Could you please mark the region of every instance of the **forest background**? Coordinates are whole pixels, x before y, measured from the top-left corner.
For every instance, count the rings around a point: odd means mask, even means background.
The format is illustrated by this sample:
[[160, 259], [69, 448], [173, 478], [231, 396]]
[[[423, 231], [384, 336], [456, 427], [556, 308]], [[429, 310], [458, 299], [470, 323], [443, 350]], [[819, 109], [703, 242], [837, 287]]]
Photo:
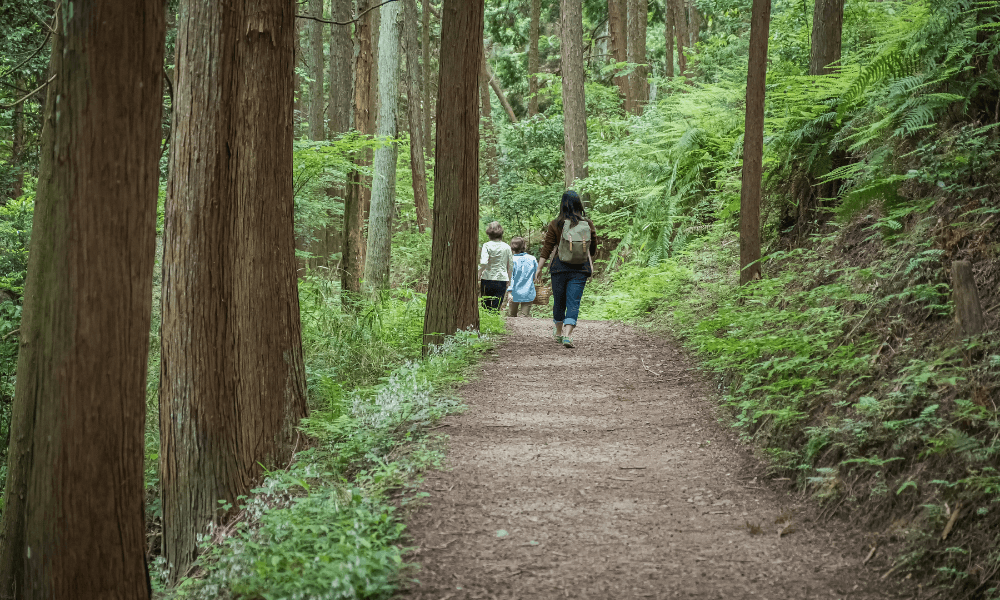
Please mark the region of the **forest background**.
[[[750, 0], [583, 1], [581, 58], [586, 92], [585, 130], [567, 133], [562, 87], [566, 82], [560, 3], [548, 0], [490, 0], [486, 5], [485, 62], [481, 75], [480, 221], [500, 220], [509, 235], [524, 235], [537, 253], [540, 232], [568, 183], [584, 193], [602, 239], [597, 284], [588, 289], [585, 317], [632, 320], [668, 332], [691, 349], [714, 378], [735, 429], [767, 457], [774, 477], [822, 504], [822, 516], [857, 520], [890, 558], [891, 576], [915, 576], [947, 589], [949, 597], [998, 597], [1000, 344], [990, 334], [1000, 323], [1000, 184], [1000, 1], [775, 0], [771, 3], [764, 128], [761, 277], [740, 286], [739, 233], [751, 4]], [[164, 595], [214, 597], [220, 587], [236, 594], [281, 597], [339, 585], [338, 593], [374, 597], [397, 585], [402, 528], [392, 507], [418, 471], [441, 460], [429, 424], [458, 405], [436, 390], [455, 382], [484, 341], [460, 335], [441, 354], [420, 358], [430, 258], [436, 87], [441, 41], [439, 3], [400, 0], [396, 43], [379, 44], [385, 25], [374, 10], [365, 28], [298, 19], [294, 189], [303, 339], [311, 416], [302, 427], [316, 442], [287, 469], [273, 471], [231, 514], [234, 518], [202, 539], [197, 569], [178, 579], [159, 557], [159, 267], [156, 272], [150, 346], [146, 462], [149, 557], [159, 565], [156, 589]], [[0, 428], [7, 446], [48, 67], [51, 2], [5, 4], [0, 29], [0, 383]], [[390, 252], [381, 254], [389, 285], [378, 301], [345, 308], [343, 266], [352, 230], [372, 265], [369, 240], [388, 235]], [[952, 262], [970, 260], [984, 318], [978, 331], [956, 331]], [[371, 6], [315, 0], [299, 5], [299, 14], [342, 22]], [[165, 85], [158, 234], [162, 232], [170, 150], [172, 90]], [[399, 130], [375, 131], [376, 119], [357, 116], [360, 96], [372, 114], [393, 105]], [[365, 224], [351, 229], [350, 190], [374, 205]], [[831, 20], [823, 10], [839, 15], [839, 58], [823, 63]], [[165, 76], [171, 82], [177, 6], [169, 3]], [[565, 150], [572, 134], [584, 135], [582, 164]], [[385, 181], [390, 169], [394, 187], [364, 191], [371, 177]], [[502, 332], [500, 320], [484, 313], [482, 330]], [[356, 59], [365, 43], [372, 56], [365, 73]], [[366, 162], [392, 148], [391, 161]], [[326, 569], [304, 568], [318, 556]], [[382, 48], [400, 48], [394, 62]]]

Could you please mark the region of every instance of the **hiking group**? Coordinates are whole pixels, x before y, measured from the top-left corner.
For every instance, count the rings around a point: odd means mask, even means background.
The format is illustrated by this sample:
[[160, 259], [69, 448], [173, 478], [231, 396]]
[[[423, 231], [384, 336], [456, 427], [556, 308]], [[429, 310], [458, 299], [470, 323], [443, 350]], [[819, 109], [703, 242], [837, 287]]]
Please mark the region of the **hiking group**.
[[479, 274], [481, 299], [485, 307], [499, 311], [506, 299], [508, 317], [530, 316], [531, 307], [537, 296], [537, 288], [541, 286], [544, 268], [548, 263], [553, 304], [554, 339], [568, 349], [574, 347], [571, 335], [577, 324], [582, 296], [587, 281], [593, 274], [593, 258], [597, 245], [596, 229], [592, 221], [586, 216], [581, 198], [575, 191], [567, 190], [562, 196], [557, 217], [549, 222], [545, 231], [538, 260], [527, 252], [528, 240], [521, 237], [513, 237], [509, 245], [503, 242], [503, 227], [496, 221], [489, 224], [486, 230], [489, 240], [482, 245]]

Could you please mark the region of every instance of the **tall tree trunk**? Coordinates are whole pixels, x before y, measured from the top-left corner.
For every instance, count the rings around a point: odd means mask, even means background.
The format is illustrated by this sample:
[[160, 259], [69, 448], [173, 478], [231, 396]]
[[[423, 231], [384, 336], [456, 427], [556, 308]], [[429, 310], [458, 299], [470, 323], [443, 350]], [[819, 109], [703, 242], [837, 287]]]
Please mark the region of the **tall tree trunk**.
[[[608, 0], [608, 18], [609, 34], [611, 38], [611, 52], [616, 63], [622, 63], [627, 61], [627, 0]], [[630, 105], [630, 89], [628, 76], [616, 76], [613, 81], [619, 89], [619, 93], [624, 100], [626, 107]]]
[[538, 102], [539, 82], [536, 76], [540, 69], [539, 48], [540, 16], [540, 0], [531, 0], [528, 51], [529, 98], [528, 109], [528, 116], [529, 118], [539, 113]]
[[426, 156], [432, 156], [433, 146], [434, 131], [432, 127], [431, 83], [432, 77], [430, 45], [430, 5], [429, 0], [422, 0], [422, 28], [423, 78], [423, 105], [425, 145]]
[[674, 77], [674, 34], [675, 30], [674, 13], [670, 5], [671, 0], [664, 0], [665, 8], [664, 12], [665, 22], [665, 73], [666, 77]]
[[627, 19], [627, 50], [628, 62], [639, 65], [633, 71], [630, 77], [630, 86], [631, 92], [627, 108], [630, 113], [637, 115], [641, 114], [649, 96], [649, 86], [647, 77], [648, 69], [645, 65], [646, 61], [646, 40], [648, 13], [648, 5], [647, 0], [627, 0], [628, 4]]
[[[373, 183], [365, 275], [367, 285], [371, 291], [388, 288], [390, 267], [393, 216], [395, 211], [395, 194], [398, 145], [394, 142], [380, 146], [375, 152]], [[400, 2], [391, 2], [380, 7], [381, 21], [379, 40], [379, 109], [376, 132], [377, 137], [384, 142], [388, 138], [396, 138], [398, 134], [397, 113], [400, 52]]]
[[[352, 69], [353, 45], [350, 26], [331, 25], [330, 56], [329, 74], [330, 90], [327, 118], [330, 137], [349, 131], [352, 126]], [[353, 0], [332, 0], [331, 15], [333, 21], [344, 22], [351, 20]]]
[[[324, 66], [323, 23], [316, 21], [308, 21], [309, 41], [309, 57], [308, 61], [311, 80], [309, 87], [309, 104], [308, 133], [311, 140], [317, 141], [325, 139], [324, 114], [325, 99], [324, 94]], [[324, 13], [323, 8], [323, 0], [309, 0], [309, 14], [322, 18]]]
[[582, 0], [561, 0], [562, 70], [562, 93], [564, 112], [564, 143], [565, 155], [564, 172], [566, 189], [571, 188], [575, 180], [587, 177], [586, 165], [588, 157], [584, 79], [584, 71], [582, 53]]
[[[293, 138], [298, 138], [301, 130], [300, 126], [307, 112], [307, 108], [304, 102], [301, 77], [300, 78], [297, 68], [293, 71], [293, 85], [292, 89], [294, 94], [293, 133]], [[304, 26], [301, 20], [297, 19], [294, 26], [294, 68], [303, 64], [303, 55], [301, 41], [301, 36]]]
[[486, 156], [484, 162], [488, 182], [494, 186], [498, 181], [496, 159], [497, 159], [496, 138], [492, 118], [490, 90], [488, 81], [486, 57], [484, 50], [484, 58], [483, 67], [480, 74], [480, 95], [482, 134], [484, 139]]
[[[365, 261], [365, 243], [363, 233], [366, 210], [366, 198], [370, 198], [367, 178], [359, 170], [349, 173], [347, 194], [345, 198], [343, 248], [341, 267], [342, 291], [360, 293]], [[354, 100], [354, 113], [355, 127], [360, 134], [374, 134], [373, 102], [370, 97], [373, 63], [371, 27], [372, 11], [362, 15], [356, 23], [355, 36], [357, 47], [355, 63]], [[356, 159], [360, 167], [370, 165], [371, 152], [364, 149]], [[371, 7], [371, 0], [358, 0], [357, 9], [359, 16]]]
[[432, 252], [424, 327], [424, 346], [442, 343], [445, 336], [468, 328], [479, 329], [476, 273], [478, 260], [479, 198], [479, 113], [478, 80], [483, 61], [484, 0], [443, 0], [437, 115], [438, 128], [435, 161], [435, 195]]
[[809, 71], [811, 75], [819, 75], [834, 72], [829, 66], [841, 59], [844, 0], [815, 0], [814, 9]]
[[[378, 8], [368, 13], [370, 25], [371, 49], [371, 68], [369, 80], [370, 87], [368, 97], [369, 103], [370, 129], [367, 133], [374, 134], [377, 123], [380, 106], [379, 89], [378, 85], [379, 79], [379, 36], [381, 20], [381, 12]], [[369, 220], [373, 178], [366, 178], [368, 185], [362, 188], [363, 213], [365, 221]], [[369, 5], [376, 6], [383, 0], [369, 0]], [[371, 159], [369, 154], [369, 165]]]
[[687, 44], [688, 35], [687, 18], [685, 7], [685, 0], [664, 0], [670, 4], [670, 10], [673, 12], [674, 20], [675, 33], [677, 41], [678, 61], [679, 75], [683, 77], [686, 76], [687, 66], [684, 49]]
[[426, 181], [426, 170], [424, 153], [423, 111], [421, 107], [420, 85], [421, 79], [421, 69], [418, 59], [417, 11], [416, 0], [404, 0], [404, 28], [407, 76], [407, 98], [408, 120], [410, 131], [410, 158], [412, 174], [412, 182], [417, 224], [420, 232], [424, 232], [429, 223], [430, 213]]
[[484, 62], [485, 74], [489, 84], [495, 92], [511, 123], [517, 123], [518, 121], [513, 109], [506, 96], [501, 86], [499, 81], [488, 64]]
[[746, 108], [740, 211], [740, 247], [741, 285], [760, 277], [760, 211], [763, 141], [765, 88], [771, 0], [753, 0], [752, 6]]
[[25, 600], [63, 598], [146, 599], [151, 593], [145, 560], [144, 479], [143, 463], [146, 375], [154, 258], [165, 19], [163, 1], [76, 0], [74, 15], [53, 38], [49, 72], [56, 76], [48, 88], [41, 147], [41, 159], [22, 323], [0, 545], [0, 596]]
[[691, 35], [690, 42], [691, 47], [693, 47], [698, 43], [699, 39], [701, 22], [702, 22], [701, 16], [695, 4], [694, 0], [688, 0], [688, 10], [690, 22], [690, 31]]
[[176, 577], [186, 572], [196, 555], [196, 537], [212, 521], [220, 518], [219, 499], [236, 505], [239, 496], [248, 494], [264, 466], [285, 465], [291, 455], [297, 422], [307, 413], [294, 250], [292, 179], [292, 108], [288, 92], [293, 81], [295, 0], [236, 0], [226, 3], [181, 0], [175, 114], [186, 117], [175, 122], [167, 200], [163, 272], [161, 378], [160, 389], [161, 479], [165, 556]]

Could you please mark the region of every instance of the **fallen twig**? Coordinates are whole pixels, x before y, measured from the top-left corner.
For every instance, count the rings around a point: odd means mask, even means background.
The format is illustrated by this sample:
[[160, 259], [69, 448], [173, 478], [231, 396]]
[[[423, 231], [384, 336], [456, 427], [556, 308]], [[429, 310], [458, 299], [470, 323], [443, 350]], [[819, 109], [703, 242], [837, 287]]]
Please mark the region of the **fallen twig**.
[[643, 358], [640, 355], [640, 360], [644, 369], [649, 372], [656, 376], [660, 377], [664, 376], [662, 372], [658, 373], [654, 371], [645, 365]]
[[942, 541], [946, 540], [960, 516], [961, 511], [962, 507], [962, 503], [960, 501], [955, 507], [949, 520], [946, 525], [941, 537]]

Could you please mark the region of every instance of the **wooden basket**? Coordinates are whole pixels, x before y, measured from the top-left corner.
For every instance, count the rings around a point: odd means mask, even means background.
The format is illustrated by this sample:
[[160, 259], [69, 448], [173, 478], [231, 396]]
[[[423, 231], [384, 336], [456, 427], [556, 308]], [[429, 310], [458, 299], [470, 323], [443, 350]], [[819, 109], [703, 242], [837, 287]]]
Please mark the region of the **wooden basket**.
[[548, 305], [552, 294], [552, 290], [550, 286], [538, 287], [536, 285], [536, 298], [530, 304], [537, 305]]

